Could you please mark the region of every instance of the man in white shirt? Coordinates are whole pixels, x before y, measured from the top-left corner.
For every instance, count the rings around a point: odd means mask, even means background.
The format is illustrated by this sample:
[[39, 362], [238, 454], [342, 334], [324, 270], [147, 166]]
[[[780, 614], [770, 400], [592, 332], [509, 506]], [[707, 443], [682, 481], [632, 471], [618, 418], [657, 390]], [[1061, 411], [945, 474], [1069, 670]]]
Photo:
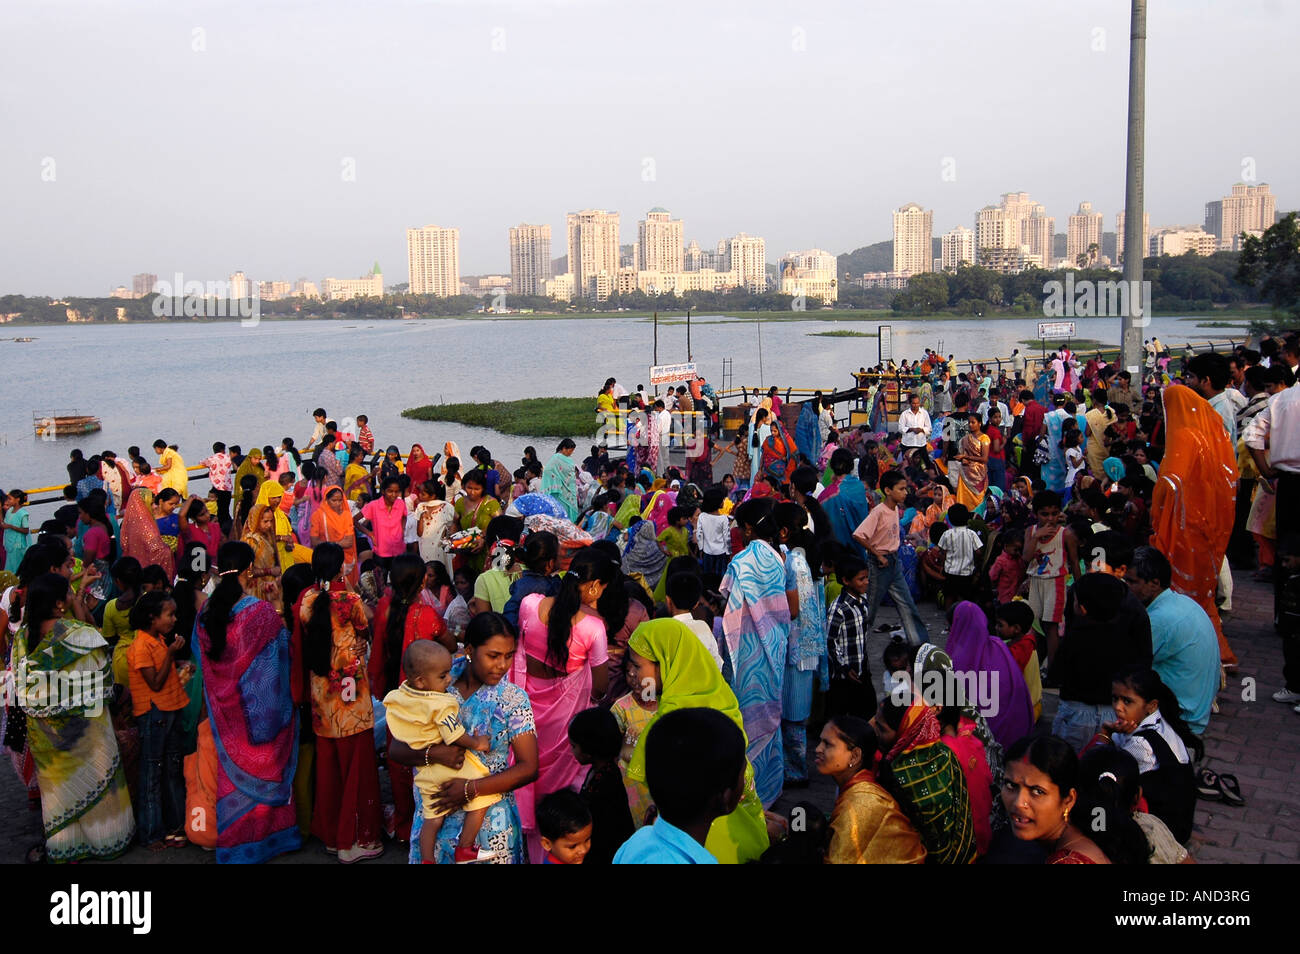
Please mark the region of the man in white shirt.
[[982, 423], [987, 424], [989, 416], [991, 410], [996, 407], [1001, 413], [1003, 421], [1010, 421], [1012, 416], [1008, 407], [1003, 401], [990, 399], [986, 397], [983, 401], [980, 410], [982, 418]]
[[664, 400], [656, 400], [653, 412], [657, 416], [659, 445], [658, 470], [660, 475], [666, 472], [669, 465], [668, 455], [672, 424], [672, 414], [666, 409]]
[[932, 429], [932, 423], [929, 414], [921, 407], [920, 398], [914, 393], [909, 396], [909, 407], [899, 415], [899, 427], [901, 435], [901, 443], [906, 448], [920, 448], [925, 447], [931, 435]]
[[829, 401], [823, 400], [821, 406], [818, 410], [818, 422], [820, 437], [822, 444], [826, 444], [830, 431], [833, 426], [833, 406]]

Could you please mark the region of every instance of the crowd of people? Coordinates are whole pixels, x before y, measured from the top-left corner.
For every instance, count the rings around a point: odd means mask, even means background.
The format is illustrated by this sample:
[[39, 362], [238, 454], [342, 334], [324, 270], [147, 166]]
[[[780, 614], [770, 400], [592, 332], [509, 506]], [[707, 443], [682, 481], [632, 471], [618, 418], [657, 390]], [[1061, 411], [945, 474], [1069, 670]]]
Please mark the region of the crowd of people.
[[[512, 468], [481, 447], [379, 451], [364, 415], [350, 434], [318, 408], [310, 440], [255, 447], [212, 445], [207, 498], [192, 495], [179, 447], [155, 441], [156, 456], [72, 453], [65, 505], [34, 529], [21, 490], [5, 495], [0, 635], [6, 660], [3, 747], [45, 829], [29, 861], [114, 858], [136, 841], [155, 852], [194, 842], [225, 862], [260, 862], [318, 840], [341, 864], [365, 860], [405, 842], [411, 863], [1173, 863], [1186, 861], [1196, 797], [1243, 803], [1236, 779], [1205, 764], [1202, 737], [1237, 659], [1222, 632], [1235, 566], [1273, 580], [1287, 666], [1278, 702], [1300, 703], [1297, 597], [1300, 436], [1294, 384], [1300, 351], [1294, 336], [1230, 354], [1194, 354], [1176, 374], [1156, 356], [1141, 377], [1063, 348], [1038, 375], [1016, 354], [1007, 369], [963, 372], [932, 351], [907, 367], [861, 370], [864, 426], [846, 427], [824, 395], [786, 407], [775, 387], [747, 405], [735, 440], [717, 445], [719, 401], [702, 379], [673, 388], [674, 404], [606, 382], [596, 402], [604, 436], [626, 415], [626, 450], [563, 440], [544, 461], [531, 446]], [[838, 790], [830, 815], [796, 795], [819, 774]], [[947, 617], [941, 633], [917, 609], [933, 600]], [[1044, 691], [1059, 695], [1052, 719], [1043, 717]], [[730, 452], [735, 464], [717, 481], [714, 466]]]

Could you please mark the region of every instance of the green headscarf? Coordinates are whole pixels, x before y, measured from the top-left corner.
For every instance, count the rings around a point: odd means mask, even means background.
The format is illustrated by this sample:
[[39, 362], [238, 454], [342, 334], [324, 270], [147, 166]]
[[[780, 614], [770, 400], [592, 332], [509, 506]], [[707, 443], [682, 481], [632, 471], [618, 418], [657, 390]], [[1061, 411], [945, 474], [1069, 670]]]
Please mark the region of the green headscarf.
[[[662, 687], [656, 713], [640, 734], [627, 770], [628, 778], [645, 783], [645, 742], [658, 719], [668, 712], [691, 708], [713, 708], [727, 716], [744, 732], [743, 720], [735, 694], [724, 680], [716, 664], [698, 637], [683, 623], [674, 619], [656, 619], [641, 624], [632, 633], [627, 646], [636, 654], [659, 664]], [[721, 864], [747, 863], [758, 858], [770, 846], [762, 806], [757, 796], [752, 766], [746, 762], [745, 790], [739, 805], [731, 814], [714, 819], [704, 846]]]

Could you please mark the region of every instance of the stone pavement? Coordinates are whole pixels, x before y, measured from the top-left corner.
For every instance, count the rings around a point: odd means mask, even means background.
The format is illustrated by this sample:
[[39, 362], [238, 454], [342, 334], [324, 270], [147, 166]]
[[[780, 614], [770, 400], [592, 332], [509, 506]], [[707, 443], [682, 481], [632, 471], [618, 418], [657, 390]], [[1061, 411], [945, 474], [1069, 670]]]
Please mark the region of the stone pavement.
[[[1242, 807], [1199, 801], [1190, 851], [1200, 863], [1296, 863], [1300, 856], [1300, 716], [1291, 707], [1273, 702], [1270, 697], [1281, 685], [1281, 645], [1271, 626], [1272, 587], [1252, 581], [1249, 573], [1237, 573], [1233, 614], [1225, 620], [1225, 632], [1240, 661], [1240, 671], [1219, 695], [1220, 713], [1212, 717], [1205, 736], [1207, 765], [1217, 771], [1237, 775], [1246, 804]], [[8, 764], [0, 767], [0, 863], [21, 863], [25, 850], [40, 840], [40, 814], [28, 810], [22, 790]], [[153, 854], [137, 846], [118, 862], [151, 864], [214, 863], [212, 854], [192, 846]], [[828, 812], [836, 796], [832, 783], [815, 775], [808, 789], [787, 791], [773, 808], [786, 813], [796, 802], [807, 801]], [[300, 864], [335, 863], [318, 840], [310, 839], [302, 851], [276, 859], [274, 863]], [[933, 603], [920, 608], [934, 643], [946, 643], [944, 617]], [[867, 652], [878, 684], [881, 654], [889, 639], [888, 633], [871, 633]], [[405, 846], [389, 845], [384, 857], [368, 863], [404, 863]], [[1040, 727], [1050, 726], [1057, 698], [1047, 693]], [[894, 624], [898, 617], [892, 608], [883, 608], [878, 621]], [[817, 739], [810, 729], [809, 757]], [[387, 787], [386, 773], [381, 772], [381, 782]]]

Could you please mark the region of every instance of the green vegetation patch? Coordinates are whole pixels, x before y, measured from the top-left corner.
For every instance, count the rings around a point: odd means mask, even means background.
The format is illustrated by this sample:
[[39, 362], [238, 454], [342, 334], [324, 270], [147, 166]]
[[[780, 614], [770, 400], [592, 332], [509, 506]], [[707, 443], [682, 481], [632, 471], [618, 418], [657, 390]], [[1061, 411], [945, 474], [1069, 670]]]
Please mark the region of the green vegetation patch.
[[871, 332], [863, 332], [845, 329], [834, 330], [808, 333], [807, 336], [813, 336], [839, 338], [877, 338], [879, 333]]
[[595, 401], [594, 397], [540, 397], [522, 400], [481, 403], [458, 403], [429, 405], [403, 410], [402, 416], [409, 419], [428, 421], [448, 421], [476, 427], [490, 428], [507, 435], [534, 437], [553, 436], [562, 437], [588, 434], [596, 430]]

